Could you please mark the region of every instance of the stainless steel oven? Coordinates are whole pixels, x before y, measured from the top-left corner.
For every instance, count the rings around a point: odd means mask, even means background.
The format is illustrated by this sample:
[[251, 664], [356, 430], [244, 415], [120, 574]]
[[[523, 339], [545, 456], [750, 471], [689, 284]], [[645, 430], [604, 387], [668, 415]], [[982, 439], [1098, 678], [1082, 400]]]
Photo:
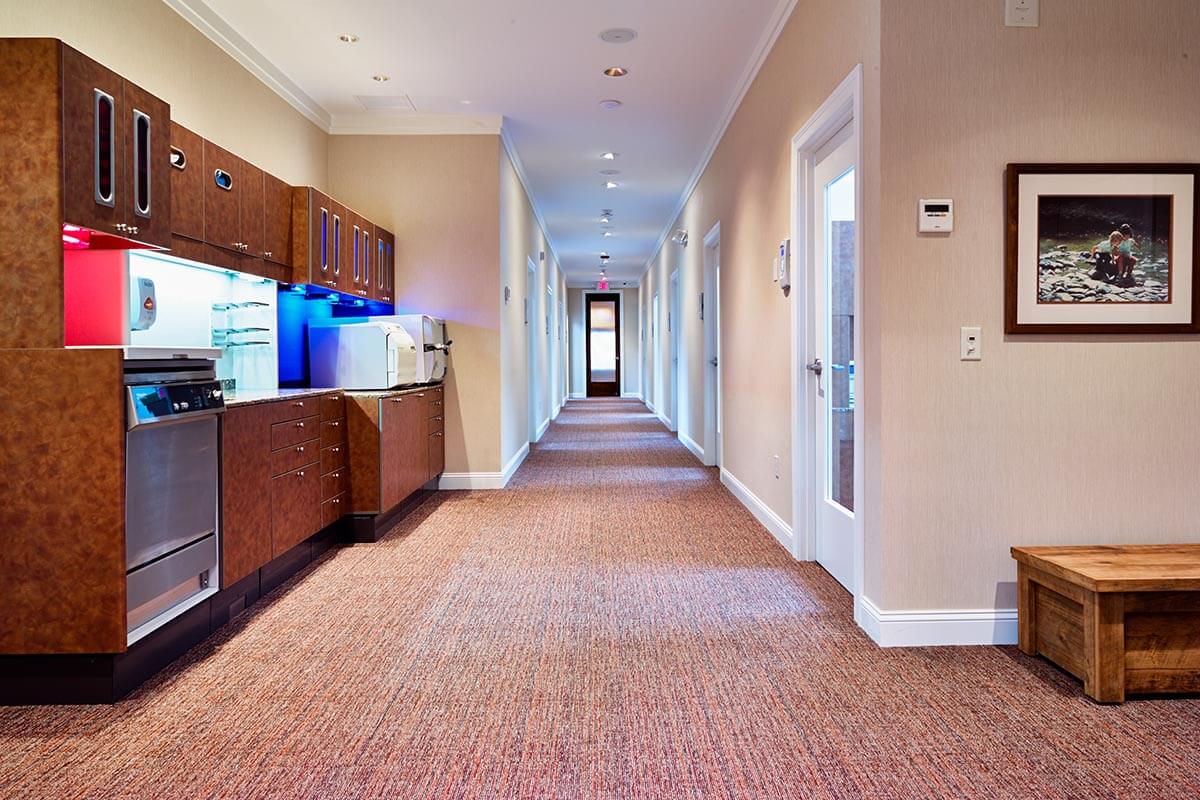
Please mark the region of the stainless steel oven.
[[222, 392], [210, 360], [173, 359], [125, 361], [127, 404], [125, 517], [126, 521], [127, 625], [130, 644], [216, 591], [219, 559], [219, 442], [218, 415], [224, 411]]

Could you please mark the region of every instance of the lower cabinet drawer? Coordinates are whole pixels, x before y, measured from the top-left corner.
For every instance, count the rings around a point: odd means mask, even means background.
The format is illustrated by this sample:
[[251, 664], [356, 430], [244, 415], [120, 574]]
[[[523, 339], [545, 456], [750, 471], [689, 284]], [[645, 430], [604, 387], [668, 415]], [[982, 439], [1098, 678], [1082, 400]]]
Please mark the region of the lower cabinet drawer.
[[346, 466], [348, 462], [346, 444], [340, 444], [332, 446], [321, 448], [321, 472], [323, 475], [332, 471], [340, 467]]
[[272, 471], [271, 473], [273, 477], [299, 468], [307, 464], [313, 463], [318, 457], [320, 442], [315, 438], [299, 444], [273, 451], [271, 455]]
[[348, 503], [346, 499], [347, 494], [341, 494], [337, 496], [327, 500], [321, 505], [321, 524], [322, 528], [328, 526], [342, 517], [348, 510]]
[[321, 527], [321, 490], [319, 464], [314, 463], [273, 478], [271, 482], [273, 557], [277, 557], [318, 531]]
[[348, 491], [350, 485], [349, 468], [343, 467], [322, 476], [322, 500], [327, 500]]
[[338, 444], [344, 444], [347, 438], [346, 429], [346, 422], [344, 418], [327, 421], [321, 423], [321, 442], [322, 446], [328, 446]]
[[315, 415], [291, 421], [279, 422], [272, 425], [271, 432], [272, 450], [278, 449], [299, 444], [320, 435], [319, 428], [319, 416]]
[[441, 430], [428, 435], [428, 478], [430, 480], [444, 472], [445, 461], [444, 442], [444, 434]]
[[429, 418], [427, 422], [427, 432], [430, 434], [444, 430], [444, 423], [442, 415], [438, 415]]

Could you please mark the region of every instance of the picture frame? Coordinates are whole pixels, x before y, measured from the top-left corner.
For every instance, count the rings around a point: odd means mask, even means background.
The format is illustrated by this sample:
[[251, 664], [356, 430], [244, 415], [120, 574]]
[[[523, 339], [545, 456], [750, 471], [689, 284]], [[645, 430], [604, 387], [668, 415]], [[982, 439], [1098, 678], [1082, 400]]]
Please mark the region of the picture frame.
[[1200, 334], [1200, 277], [1195, 266], [1200, 255], [1200, 164], [1009, 163], [1006, 169], [1005, 334]]

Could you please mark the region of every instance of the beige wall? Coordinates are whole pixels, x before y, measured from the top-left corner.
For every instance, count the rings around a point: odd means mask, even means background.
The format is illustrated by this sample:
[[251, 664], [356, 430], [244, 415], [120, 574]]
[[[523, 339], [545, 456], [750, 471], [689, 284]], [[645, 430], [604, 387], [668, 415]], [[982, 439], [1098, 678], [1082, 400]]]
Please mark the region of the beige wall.
[[294, 185], [328, 185], [327, 135], [159, 0], [39, 0], [35, 2], [6, 2], [0, 5], [0, 35], [20, 37], [51, 37], [60, 39], [169, 103], [173, 119]]
[[446, 389], [446, 469], [447, 473], [498, 472], [502, 464], [500, 450], [501, 385], [500, 216], [499, 175], [501, 150], [498, 136], [331, 136], [329, 168], [332, 194], [373, 220], [390, 227], [396, 237], [396, 311], [429, 314], [447, 319], [447, 335], [453, 339]]
[[[1197, 363], [1200, 341], [1179, 337], [1008, 337], [1003, 336], [1003, 170], [1009, 161], [1200, 161], [1200, 12], [1194, 0], [1058, 0], [1042, 3], [1040, 29], [1005, 29], [1000, 7], [952, 0], [906, 0], [885, 4], [883, 18], [883, 251], [892, 255], [881, 274], [886, 418], [883, 434], [883, 606], [890, 609], [1014, 607], [1014, 569], [1007, 548], [1019, 544], [1197, 541], [1200, 498], [1195, 478], [1200, 439]], [[913, 208], [921, 196], [944, 196], [956, 199], [956, 228], [949, 238], [916, 237]], [[959, 326], [983, 327], [983, 362], [958, 361]], [[939, 76], [936, 93], [922, 88], [929, 75]]]
[[[639, 290], [635, 287], [611, 289], [621, 295], [622, 332], [621, 341], [621, 394], [626, 395], [640, 395], [639, 336]], [[581, 397], [586, 395], [586, 313], [584, 302], [584, 295], [595, 290], [579, 288], [568, 288], [570, 327], [570, 390], [572, 394]]]
[[[704, 444], [703, 339], [698, 307], [703, 281], [704, 236], [719, 222], [721, 227], [721, 303], [724, 467], [787, 523], [792, 519], [790, 302], [769, 278], [768, 267], [780, 241], [790, 235], [790, 140], [857, 63], [863, 63], [866, 103], [864, 126], [865, 174], [870, 198], [865, 209], [867, 233], [863, 249], [867, 281], [877, 279], [879, 0], [803, 0], [794, 11], [734, 117], [705, 172], [673, 227], [688, 229], [691, 241], [685, 249], [668, 241], [652, 261], [642, 283], [643, 309], [655, 290], [663, 292], [658, 330], [666, 331], [668, 281], [674, 269], [680, 272], [681, 367], [687, 378], [687, 407], [680, 410], [680, 432]], [[645, 368], [646, 388], [667, 362], [668, 338], [662, 334]], [[868, 340], [859, 380], [869, 386], [878, 368], [876, 347]], [[869, 288], [863, 295], [866, 308], [878, 302]], [[780, 478], [774, 476], [772, 457], [780, 456]], [[868, 425], [868, 443], [878, 436], [878, 426]], [[866, 339], [878, 338], [878, 330], [866, 330]]]
[[[535, 215], [525, 188], [507, 153], [500, 147], [498, 172], [500, 191], [500, 290], [497, 295], [501, 316], [501, 450], [503, 462], [506, 466], [532, 437], [531, 424], [539, 428], [557, 411], [562, 401], [562, 363], [567, 351], [560, 336], [560, 320], [555, 311], [558, 302], [566, 293], [565, 283], [547, 239]], [[531, 423], [529, 412], [529, 355], [528, 338], [531, 334], [534, 340], [537, 376], [535, 397], [535, 420]], [[523, 300], [528, 292], [532, 301], [527, 326]], [[510, 300], [506, 306], [503, 302], [503, 286], [510, 289]], [[532, 274], [529, 269], [530, 262], [536, 267]]]

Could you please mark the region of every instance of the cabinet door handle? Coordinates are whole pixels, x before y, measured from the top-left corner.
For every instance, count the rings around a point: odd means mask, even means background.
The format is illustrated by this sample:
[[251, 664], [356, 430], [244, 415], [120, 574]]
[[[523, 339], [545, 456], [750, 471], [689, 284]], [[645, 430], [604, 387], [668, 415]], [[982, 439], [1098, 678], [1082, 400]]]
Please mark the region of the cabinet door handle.
[[225, 171], [220, 169], [215, 169], [213, 175], [215, 185], [222, 190], [227, 191], [231, 191], [233, 184], [233, 180], [232, 175]]
[[268, 258], [272, 258], [273, 256], [273, 252], [271, 251], [264, 251], [264, 257]]
[[329, 424], [333, 427], [340, 427], [340, 421], [334, 421]]
[[391, 398], [391, 401], [395, 403], [401, 403], [403, 400], [403, 398]]
[[[134, 213], [145, 218], [150, 218], [152, 211], [151, 200], [152, 182], [151, 135], [151, 118], [141, 110], [133, 109], [134, 179]], [[136, 227], [133, 232], [137, 233]]]

